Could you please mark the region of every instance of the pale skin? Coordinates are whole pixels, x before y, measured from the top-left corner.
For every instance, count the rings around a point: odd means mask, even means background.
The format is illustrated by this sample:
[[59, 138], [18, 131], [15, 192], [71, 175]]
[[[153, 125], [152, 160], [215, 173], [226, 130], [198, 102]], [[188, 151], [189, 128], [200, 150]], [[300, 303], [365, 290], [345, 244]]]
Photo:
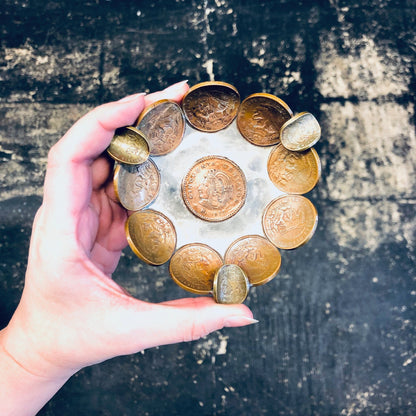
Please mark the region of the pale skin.
[[111, 277], [117, 266], [122, 251], [127, 245], [124, 228], [128, 214], [116, 201], [111, 180], [112, 165], [104, 153], [117, 127], [131, 125], [146, 106], [162, 98], [168, 98], [179, 102], [189, 87], [184, 81], [159, 92], [147, 95], [137, 94], [96, 108], [79, 120], [49, 152], [45, 181], [43, 202], [34, 220], [24, 288], [20, 302], [9, 324], [0, 333], [0, 415], [35, 415], [72, 375], [84, 367], [96, 364], [116, 356], [131, 354], [156, 346], [198, 339], [224, 327], [236, 327], [255, 323], [251, 311], [244, 305], [218, 305], [209, 297], [187, 298], [155, 304], [144, 302], [129, 295]]

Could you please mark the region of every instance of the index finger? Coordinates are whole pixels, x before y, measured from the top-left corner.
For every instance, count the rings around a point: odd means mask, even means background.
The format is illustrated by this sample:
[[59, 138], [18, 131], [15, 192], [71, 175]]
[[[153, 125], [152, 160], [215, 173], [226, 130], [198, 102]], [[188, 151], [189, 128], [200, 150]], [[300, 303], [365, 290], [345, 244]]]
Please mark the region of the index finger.
[[115, 128], [133, 124], [146, 104], [161, 97], [169, 98], [179, 101], [188, 87], [182, 82], [169, 87], [160, 93], [150, 94], [146, 102], [143, 94], [137, 94], [122, 100], [102, 105], [94, 109], [79, 120], [50, 151], [48, 159], [48, 165], [44, 188], [44, 202], [56, 212], [60, 212], [61, 216], [66, 214], [71, 217], [76, 217], [80, 210], [84, 209], [90, 203], [91, 185], [91, 164], [108, 146], [114, 134]]
[[144, 99], [142, 95], [136, 95], [129, 100], [109, 103], [99, 106], [87, 114], [74, 124], [68, 132], [51, 149], [48, 156], [48, 162], [44, 187], [44, 203], [54, 213], [60, 213], [61, 217], [75, 217], [79, 211], [89, 204], [92, 186], [92, 176], [90, 167], [94, 159], [100, 155], [108, 146], [114, 134], [116, 128], [133, 123], [137, 116], [144, 107]]

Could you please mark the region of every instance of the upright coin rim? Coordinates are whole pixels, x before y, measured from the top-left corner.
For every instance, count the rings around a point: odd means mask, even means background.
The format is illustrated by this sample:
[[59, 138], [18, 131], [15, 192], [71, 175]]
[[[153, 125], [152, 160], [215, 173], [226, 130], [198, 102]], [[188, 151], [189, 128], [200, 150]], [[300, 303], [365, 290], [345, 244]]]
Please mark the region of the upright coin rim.
[[[213, 291], [212, 289], [213, 296], [216, 301], [216, 302], [224, 304], [223, 302], [218, 302], [218, 278], [221, 272], [224, 268], [229, 267], [237, 267], [243, 275], [245, 283], [246, 283], [245, 288], [245, 294], [243, 298], [234, 303], [243, 303], [247, 297], [250, 289], [251, 284], [248, 278], [248, 277], [242, 268], [236, 264], [232, 263], [225, 263], [216, 271], [213, 282]], [[232, 303], [228, 303], [226, 304], [230, 304]]]
[[189, 243], [184, 245], [177, 249], [170, 259], [169, 268], [169, 272], [171, 277], [175, 283], [183, 289], [191, 293], [205, 295], [212, 293], [212, 287], [209, 289], [203, 290], [192, 288], [186, 285], [181, 281], [175, 275], [172, 270], [172, 264], [175, 256], [180, 256], [181, 251], [185, 250], [190, 247], [203, 247], [216, 254], [223, 265], [224, 265], [224, 261], [222, 257], [219, 252], [207, 244], [195, 242], [196, 243]]
[[[130, 211], [137, 211], [145, 209], [148, 206], [156, 199], [159, 193], [161, 185], [161, 175], [159, 169], [156, 164], [153, 160], [149, 158], [143, 163], [150, 162], [156, 170], [158, 177], [158, 182], [157, 191], [152, 199], [140, 208], [136, 209], [131, 209], [125, 206], [122, 202], [120, 197], [119, 188], [119, 181], [120, 171], [122, 168], [122, 164], [117, 164], [114, 169], [113, 178], [113, 184], [116, 197], [120, 204], [125, 208]], [[133, 168], [133, 166], [137, 167], [143, 165], [141, 164], [137, 165], [127, 165]]]
[[180, 112], [183, 123], [181, 134], [181, 138], [174, 147], [164, 152], [158, 152], [156, 153], [151, 151], [149, 142], [149, 154], [152, 156], [163, 156], [169, 153], [174, 150], [180, 145], [184, 135], [186, 126], [186, 122], [185, 115], [180, 105], [176, 102], [172, 100], [168, 99], [163, 99], [155, 102], [146, 107], [139, 116], [134, 126], [140, 131], [140, 124], [143, 120], [146, 115], [147, 115], [153, 110], [159, 106], [168, 103], [173, 105]]
[[244, 139], [248, 140], [252, 144], [256, 146], [266, 147], [273, 146], [280, 142], [280, 132], [274, 143], [266, 144], [259, 144], [254, 141], [250, 138], [245, 135], [242, 131], [240, 117], [243, 111], [244, 111], [244, 107], [247, 103], [249, 101], [256, 98], [266, 98], [278, 104], [282, 107], [288, 112], [289, 116], [289, 121], [293, 116], [293, 112], [290, 108], [287, 103], [278, 97], [272, 94], [266, 93], [254, 93], [245, 98], [241, 103], [238, 110], [236, 118], [236, 122], [238, 130]]
[[[262, 223], [263, 231], [268, 240], [278, 248], [286, 250], [292, 250], [302, 246], [308, 242], [313, 236], [316, 230], [318, 222], [318, 213], [315, 206], [309, 199], [302, 195], [294, 194], [286, 194], [278, 197], [274, 199], [268, 204], [264, 210], [262, 218]], [[270, 235], [267, 231], [265, 224], [265, 218], [267, 213], [271, 206], [281, 199], [285, 199], [287, 198], [298, 198], [306, 201], [306, 202], [312, 210], [314, 218], [314, 223], [312, 228], [309, 232], [301, 242], [295, 245], [278, 245]]]
[[229, 261], [227, 261], [227, 257], [235, 246], [242, 241], [246, 239], [250, 239], [254, 238], [258, 239], [263, 240], [272, 246], [276, 251], [279, 257], [279, 262], [278, 266], [274, 269], [273, 273], [267, 276], [267, 278], [255, 283], [252, 282], [249, 273], [245, 272], [249, 281], [252, 286], [260, 286], [269, 282], [275, 278], [279, 272], [281, 267], [281, 263], [282, 261], [280, 252], [277, 246], [272, 243], [269, 239], [263, 236], [256, 234], [251, 234], [249, 235], [245, 235], [238, 238], [231, 243], [227, 249], [224, 255], [224, 262], [227, 264], [236, 264]]
[[[241, 104], [240, 102], [241, 98], [239, 93], [237, 89], [232, 85], [228, 83], [220, 81], [206, 81], [197, 84], [189, 88], [183, 97], [182, 100], [181, 106], [185, 117], [190, 126], [199, 131], [210, 133], [213, 133], [224, 129], [230, 125], [234, 120], [237, 116], [239, 108]], [[235, 93], [238, 99], [238, 105], [234, 115], [229, 123], [225, 125], [218, 129], [204, 129], [194, 125], [194, 124], [190, 119], [186, 110], [185, 105], [186, 101], [192, 93], [199, 89], [207, 87], [217, 87], [215, 86], [224, 87], [230, 90]]]
[[[305, 149], [307, 150], [300, 152], [296, 152], [288, 149], [281, 143], [279, 143], [272, 148], [268, 157], [267, 164], [267, 172], [270, 180], [276, 188], [283, 192], [287, 193], [289, 195], [301, 195], [305, 194], [309, 192], [316, 186], [320, 179], [321, 175], [321, 164], [319, 156], [316, 150], [313, 148]], [[287, 189], [283, 189], [276, 185], [276, 183], [271, 179], [270, 174], [269, 167], [271, 159], [274, 153], [277, 152], [280, 146], [288, 152], [291, 152], [295, 154], [305, 154], [309, 152], [312, 154], [313, 159], [316, 164], [317, 174], [315, 179], [311, 185], [305, 188], [301, 191], [288, 191]]]
[[[285, 148], [291, 151], [304, 151], [308, 149], [313, 147], [319, 140], [321, 136], [321, 128], [318, 121], [316, 119], [314, 115], [309, 112], [304, 111], [297, 114], [292, 117], [282, 125], [280, 132], [280, 141]], [[319, 133], [318, 137], [311, 141], [306, 143], [304, 146], [294, 146], [292, 147], [288, 146], [288, 143], [285, 144], [282, 138], [284, 131], [285, 128], [289, 125], [293, 123], [297, 120], [309, 115], [313, 117], [319, 129]]]
[[[130, 247], [137, 257], [143, 261], [151, 265], [158, 266], [163, 264], [169, 261], [172, 257], [176, 250], [177, 236], [175, 227], [171, 220], [164, 214], [162, 212], [151, 209], [142, 210], [136, 211], [131, 215], [130, 215], [125, 224], [125, 231], [128, 243]], [[170, 226], [173, 231], [174, 239], [175, 241], [173, 249], [170, 255], [167, 259], [162, 262], [155, 262], [143, 255], [137, 247], [132, 238], [131, 238], [129, 226], [132, 217], [145, 213], [151, 213], [159, 216], [163, 218]]]
[[148, 159], [150, 154], [149, 145], [147, 141], [146, 137], [143, 132], [140, 131], [140, 130], [133, 126], [123, 126], [125, 127], [121, 127], [116, 130], [123, 129], [130, 130], [137, 134], [140, 138], [142, 142], [145, 146], [145, 152], [147, 155], [146, 159], [143, 159], [137, 160], [133, 162], [129, 160], [120, 158], [120, 157], [114, 154], [111, 150], [112, 145], [113, 143], [111, 142], [107, 149], [108, 154], [115, 160], [120, 163], [122, 163], [128, 165], [135, 165], [143, 163]]

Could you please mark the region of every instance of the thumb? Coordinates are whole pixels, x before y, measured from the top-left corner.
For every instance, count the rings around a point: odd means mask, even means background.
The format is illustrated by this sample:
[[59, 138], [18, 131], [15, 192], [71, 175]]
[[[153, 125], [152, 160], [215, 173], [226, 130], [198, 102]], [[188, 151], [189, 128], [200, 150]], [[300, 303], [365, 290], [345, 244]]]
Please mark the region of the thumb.
[[167, 343], [184, 342], [196, 340], [224, 327], [236, 327], [248, 325], [259, 322], [253, 318], [252, 313], [248, 307], [242, 304], [230, 305], [224, 305], [216, 303], [212, 298], [206, 297], [198, 298], [187, 298], [166, 302], [162, 304], [169, 314], [169, 321], [164, 320], [170, 327], [172, 340], [166, 339]]
[[127, 317], [123, 317], [123, 325], [118, 327], [122, 341], [119, 345], [124, 351], [118, 351], [117, 355], [131, 354], [149, 348], [156, 346], [196, 340], [224, 327], [233, 327], [244, 326], [259, 322], [253, 318], [252, 313], [248, 307], [242, 304], [234, 305], [225, 305], [217, 304], [212, 298], [204, 297], [197, 298], [186, 298], [157, 304], [153, 304], [137, 301], [138, 308], [134, 311], [130, 310]]

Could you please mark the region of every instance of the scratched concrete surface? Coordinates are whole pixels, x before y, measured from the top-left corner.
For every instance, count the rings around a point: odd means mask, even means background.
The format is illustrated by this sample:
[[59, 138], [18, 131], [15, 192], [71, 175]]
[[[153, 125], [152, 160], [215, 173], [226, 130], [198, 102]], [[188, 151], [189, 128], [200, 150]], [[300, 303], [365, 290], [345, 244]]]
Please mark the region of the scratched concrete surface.
[[[260, 323], [251, 327], [220, 331], [196, 342], [157, 348], [90, 367], [75, 375], [39, 414], [44, 415], [343, 415], [414, 415], [416, 411], [416, 331], [415, 327], [416, 285], [416, 171], [415, 99], [416, 5], [415, 0], [372, 0], [270, 1], [250, 2], [241, 0], [167, 1], [25, 1], [3, 0], [0, 12], [0, 326], [7, 324], [21, 294], [32, 219], [41, 199], [47, 150], [82, 114], [99, 103], [139, 91], [154, 91], [186, 78], [191, 84], [212, 79], [233, 83], [244, 97], [255, 92], [272, 92], [286, 101], [295, 112], [307, 110], [315, 114], [322, 126], [322, 138], [316, 147], [322, 162], [322, 180], [309, 195], [320, 214], [317, 233], [306, 246], [282, 254], [282, 271], [272, 282], [252, 290], [246, 302]], [[142, 264], [127, 248], [114, 278], [140, 299], [159, 301], [188, 295], [169, 278], [166, 265], [156, 268]]]

